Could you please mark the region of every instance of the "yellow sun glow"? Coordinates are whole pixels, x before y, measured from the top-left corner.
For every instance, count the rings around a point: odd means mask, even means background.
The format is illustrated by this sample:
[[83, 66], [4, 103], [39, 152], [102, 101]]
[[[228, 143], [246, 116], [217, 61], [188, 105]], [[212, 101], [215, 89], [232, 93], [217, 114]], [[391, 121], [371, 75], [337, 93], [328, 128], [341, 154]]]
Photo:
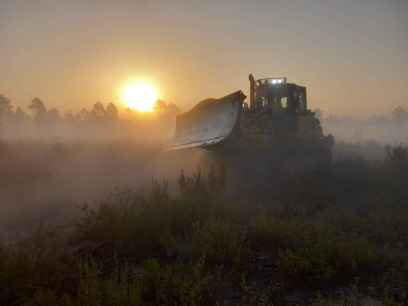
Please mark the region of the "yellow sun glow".
[[158, 92], [156, 88], [152, 85], [146, 82], [139, 81], [139, 82], [130, 83], [125, 86], [122, 91], [122, 99], [125, 104], [130, 108], [136, 110], [140, 112], [150, 112], [154, 111], [155, 104], [158, 99]]

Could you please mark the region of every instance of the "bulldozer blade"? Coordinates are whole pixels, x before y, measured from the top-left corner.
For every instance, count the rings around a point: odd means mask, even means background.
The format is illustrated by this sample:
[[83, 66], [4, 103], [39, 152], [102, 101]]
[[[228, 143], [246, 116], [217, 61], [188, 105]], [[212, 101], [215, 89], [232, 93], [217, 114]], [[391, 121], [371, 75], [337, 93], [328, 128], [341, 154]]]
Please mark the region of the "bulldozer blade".
[[246, 97], [241, 90], [219, 99], [209, 99], [202, 101], [189, 111], [176, 117], [176, 127], [175, 136], [166, 150], [176, 150], [199, 147], [206, 148], [225, 142], [232, 133], [235, 127], [239, 124], [239, 120], [242, 109], [243, 102]]

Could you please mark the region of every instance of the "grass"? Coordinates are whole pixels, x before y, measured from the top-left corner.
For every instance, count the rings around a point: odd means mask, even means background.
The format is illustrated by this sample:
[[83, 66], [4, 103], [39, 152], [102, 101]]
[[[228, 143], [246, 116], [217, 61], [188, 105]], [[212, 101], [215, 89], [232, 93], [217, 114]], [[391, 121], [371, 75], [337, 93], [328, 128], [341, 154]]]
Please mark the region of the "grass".
[[[256, 195], [261, 201], [256, 203], [246, 200], [252, 197], [232, 198], [225, 194], [226, 182], [223, 170], [217, 173], [213, 170], [206, 176], [199, 172], [191, 178], [182, 173], [179, 178], [180, 192], [171, 196], [166, 181], [153, 181], [151, 191], [147, 193], [130, 190], [117, 191], [95, 207], [84, 207], [82, 215], [70, 229], [64, 231], [42, 227], [24, 240], [3, 245], [0, 249], [0, 305], [93, 305], [227, 305], [233, 303], [244, 305], [289, 305], [291, 297], [296, 291], [303, 305], [363, 305], [364, 298], [371, 297], [385, 305], [404, 305], [408, 303], [408, 212], [405, 168], [408, 158], [402, 148], [388, 149], [388, 157], [382, 162], [345, 161], [334, 164], [330, 172], [305, 174], [287, 181], [278, 194]], [[339, 296], [338, 291], [349, 287], [351, 294]]]

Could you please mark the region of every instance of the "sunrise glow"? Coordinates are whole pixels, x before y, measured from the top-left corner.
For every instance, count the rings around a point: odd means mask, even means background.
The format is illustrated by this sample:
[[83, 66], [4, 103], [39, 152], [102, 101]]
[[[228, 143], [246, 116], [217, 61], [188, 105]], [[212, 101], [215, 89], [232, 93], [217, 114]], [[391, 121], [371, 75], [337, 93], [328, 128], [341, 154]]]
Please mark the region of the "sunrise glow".
[[154, 110], [155, 104], [159, 96], [158, 91], [152, 84], [142, 81], [135, 82], [131, 82], [125, 85], [122, 90], [121, 97], [125, 105], [130, 108], [137, 111], [142, 112], [153, 112]]

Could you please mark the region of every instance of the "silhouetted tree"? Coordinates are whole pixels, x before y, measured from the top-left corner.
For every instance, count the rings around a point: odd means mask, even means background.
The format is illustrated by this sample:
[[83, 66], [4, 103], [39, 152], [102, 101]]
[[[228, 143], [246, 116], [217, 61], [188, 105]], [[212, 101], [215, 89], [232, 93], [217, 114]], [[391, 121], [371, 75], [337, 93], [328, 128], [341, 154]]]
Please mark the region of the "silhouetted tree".
[[41, 99], [37, 98], [34, 98], [29, 106], [29, 108], [32, 112], [34, 117], [34, 119], [37, 123], [41, 123], [41, 124], [45, 122], [47, 118], [47, 110], [44, 103]]
[[5, 121], [11, 117], [13, 107], [11, 103], [11, 100], [6, 97], [7, 96], [1, 95], [0, 96], [0, 129], [3, 129], [6, 124], [5, 125]]
[[175, 115], [179, 113], [180, 111], [178, 107], [173, 103], [166, 103], [166, 102], [162, 100], [158, 100], [155, 105], [155, 111], [162, 114]]
[[395, 108], [392, 113], [393, 119], [397, 122], [407, 122], [408, 120], [408, 113], [403, 107], [399, 106]]
[[405, 182], [408, 175], [408, 147], [401, 145], [391, 147], [393, 146], [387, 146], [386, 149], [386, 161], [390, 165], [392, 170], [393, 170], [395, 175], [402, 176], [404, 176], [404, 180], [400, 180]]
[[118, 119], [118, 110], [116, 106], [112, 103], [109, 103], [107, 106], [106, 111], [106, 115], [107, 119], [114, 121]]
[[157, 110], [158, 112], [163, 111], [167, 108], [167, 105], [165, 101], [161, 100], [157, 100], [154, 107], [156, 112]]
[[11, 113], [13, 109], [13, 107], [10, 99], [9, 99], [5, 96], [4, 95], [0, 95], [0, 115], [3, 115]]
[[93, 108], [91, 112], [93, 118], [98, 120], [99, 119], [104, 119], [106, 115], [106, 111], [102, 103], [100, 102], [96, 102], [93, 106]]
[[405, 147], [401, 145], [397, 145], [399, 146], [386, 146], [386, 160], [390, 161], [399, 162], [408, 162], [408, 147]]

